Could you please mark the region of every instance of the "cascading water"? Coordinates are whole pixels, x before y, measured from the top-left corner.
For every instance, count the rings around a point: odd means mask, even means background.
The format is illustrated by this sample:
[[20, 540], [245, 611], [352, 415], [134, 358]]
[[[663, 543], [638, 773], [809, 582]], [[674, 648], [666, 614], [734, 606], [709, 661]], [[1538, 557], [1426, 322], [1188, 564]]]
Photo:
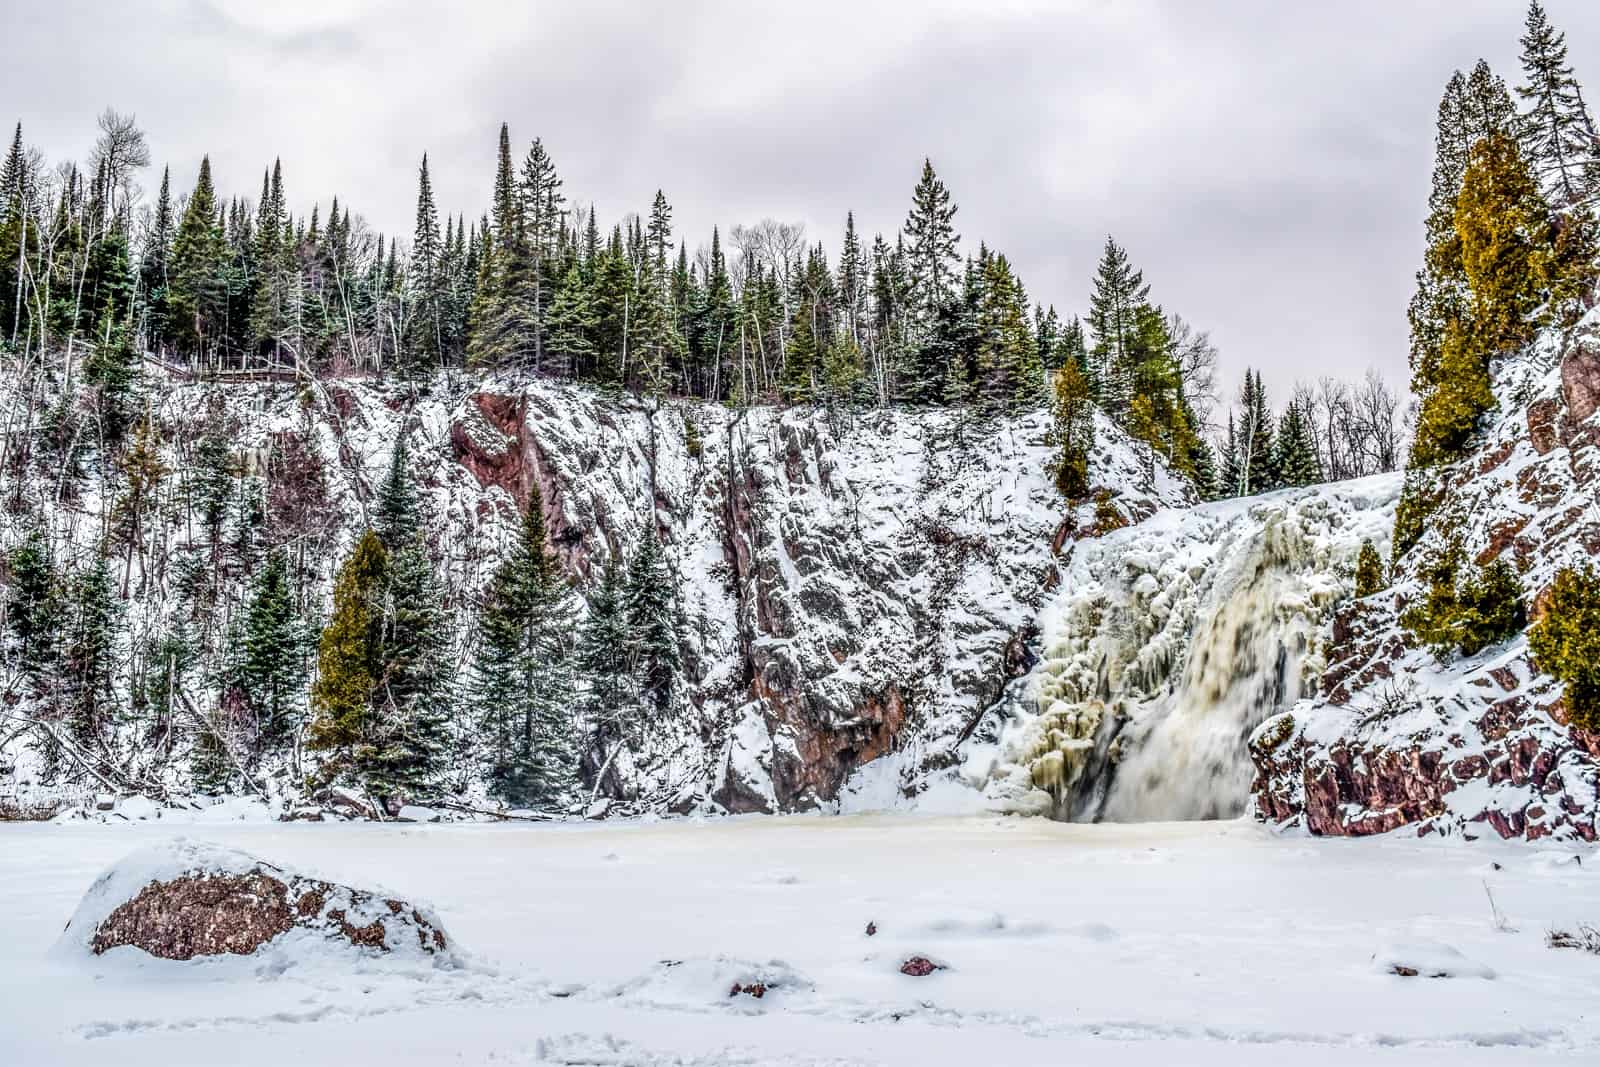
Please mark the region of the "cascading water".
[[1063, 591], [1041, 619], [1045, 656], [1032, 675], [995, 710], [1002, 717], [992, 745], [974, 748], [964, 773], [1004, 807], [1066, 819], [1131, 821], [1233, 817], [1245, 810], [1252, 774], [1246, 739], [1263, 720], [1313, 692], [1324, 666], [1321, 647], [1333, 606], [1350, 590], [1355, 559], [1364, 538], [1384, 547], [1391, 524], [1395, 479], [1377, 478], [1158, 515], [1148, 522], [1078, 546], [1064, 573]]

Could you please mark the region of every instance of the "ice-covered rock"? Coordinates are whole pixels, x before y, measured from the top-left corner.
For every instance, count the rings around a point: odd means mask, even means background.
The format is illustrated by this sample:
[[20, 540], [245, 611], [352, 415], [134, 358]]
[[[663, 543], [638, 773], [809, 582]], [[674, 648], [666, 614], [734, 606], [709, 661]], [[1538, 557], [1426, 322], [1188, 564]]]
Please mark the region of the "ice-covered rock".
[[239, 851], [181, 840], [137, 851], [109, 869], [90, 887], [57, 944], [61, 955], [101, 954], [126, 947], [169, 961], [225, 955], [250, 955], [282, 939], [294, 939], [295, 946], [309, 953], [325, 953], [329, 948], [427, 959], [442, 964], [455, 963], [457, 951], [436, 916], [429, 910], [392, 896], [348, 887], [282, 868]]

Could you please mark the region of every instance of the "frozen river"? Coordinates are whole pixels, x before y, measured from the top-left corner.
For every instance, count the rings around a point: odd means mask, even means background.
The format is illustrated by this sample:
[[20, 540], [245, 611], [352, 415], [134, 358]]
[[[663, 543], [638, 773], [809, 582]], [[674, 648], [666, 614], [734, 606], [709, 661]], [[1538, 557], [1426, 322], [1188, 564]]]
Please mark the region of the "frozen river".
[[[1600, 850], [1397, 838], [1356, 842], [1280, 837], [1247, 822], [1091, 826], [1031, 819], [850, 816], [574, 825], [0, 825], [0, 1065], [536, 1063], [645, 1065], [1102, 1064], [1600, 1063], [1600, 956], [1546, 948], [1547, 929], [1600, 922]], [[50, 949], [85, 889], [103, 869], [140, 845], [182, 834], [434, 905], [471, 962], [462, 969], [436, 970], [378, 960], [253, 958], [186, 964], [154, 960], [124, 948], [100, 958], [64, 958]], [[944, 968], [919, 979], [898, 972], [907, 957], [924, 956]], [[1451, 978], [1397, 977], [1394, 961], [1452, 972]], [[732, 984], [762, 980], [773, 988], [763, 999], [727, 995]], [[1485, 887], [1505, 917], [1497, 928]]]

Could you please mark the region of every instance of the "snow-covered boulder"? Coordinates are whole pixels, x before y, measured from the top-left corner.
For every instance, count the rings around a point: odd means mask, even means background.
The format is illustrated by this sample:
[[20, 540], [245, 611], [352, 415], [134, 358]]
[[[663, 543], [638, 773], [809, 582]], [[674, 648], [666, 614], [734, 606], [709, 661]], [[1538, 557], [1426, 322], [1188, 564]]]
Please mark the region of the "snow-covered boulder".
[[58, 943], [57, 953], [100, 955], [125, 946], [169, 961], [226, 955], [248, 956], [283, 938], [310, 953], [339, 950], [420, 958], [439, 963], [456, 963], [455, 948], [433, 912], [397, 898], [340, 885], [275, 866], [242, 852], [180, 839], [133, 853], [109, 869], [90, 887]]

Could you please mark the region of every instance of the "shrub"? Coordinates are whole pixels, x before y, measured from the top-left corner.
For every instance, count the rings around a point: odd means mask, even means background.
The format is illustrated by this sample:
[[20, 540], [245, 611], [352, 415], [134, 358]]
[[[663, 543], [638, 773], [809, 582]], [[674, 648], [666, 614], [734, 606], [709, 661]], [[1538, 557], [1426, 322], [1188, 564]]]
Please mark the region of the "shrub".
[[1370, 597], [1383, 587], [1383, 577], [1382, 562], [1377, 550], [1370, 540], [1364, 540], [1359, 552], [1355, 576], [1355, 597], [1360, 598]]
[[1600, 730], [1600, 573], [1588, 565], [1580, 569], [1566, 568], [1559, 572], [1551, 588], [1543, 616], [1529, 632], [1529, 643], [1539, 669], [1561, 681], [1566, 686], [1566, 701], [1573, 724], [1587, 730]]
[[1526, 622], [1520, 580], [1505, 560], [1497, 560], [1481, 569], [1465, 566], [1460, 542], [1454, 542], [1424, 569], [1423, 577], [1431, 586], [1423, 603], [1406, 611], [1401, 623], [1441, 658], [1447, 658], [1458, 650], [1468, 657], [1521, 631]]

